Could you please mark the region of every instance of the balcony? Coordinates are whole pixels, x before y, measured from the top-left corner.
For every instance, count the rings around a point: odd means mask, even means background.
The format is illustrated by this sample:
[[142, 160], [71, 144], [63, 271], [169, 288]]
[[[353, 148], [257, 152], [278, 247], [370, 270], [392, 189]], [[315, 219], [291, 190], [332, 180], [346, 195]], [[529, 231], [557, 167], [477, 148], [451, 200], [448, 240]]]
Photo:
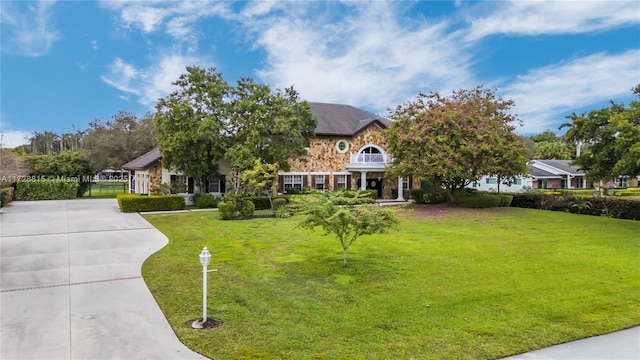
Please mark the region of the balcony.
[[391, 159], [387, 154], [373, 153], [359, 153], [357, 154], [350, 154], [350, 164], [368, 165], [379, 164], [387, 164]]

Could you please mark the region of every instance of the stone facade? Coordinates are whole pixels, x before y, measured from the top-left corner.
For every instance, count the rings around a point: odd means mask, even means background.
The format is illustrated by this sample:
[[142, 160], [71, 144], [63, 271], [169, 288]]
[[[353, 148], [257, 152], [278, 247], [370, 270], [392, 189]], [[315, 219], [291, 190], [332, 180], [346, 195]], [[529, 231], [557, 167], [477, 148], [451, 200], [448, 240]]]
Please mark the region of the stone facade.
[[[295, 158], [289, 160], [290, 169], [288, 173], [302, 174], [307, 177], [304, 182], [309, 186], [314, 186], [312, 177], [316, 174], [328, 175], [327, 179], [328, 183], [326, 187], [331, 190], [336, 188], [334, 175], [351, 175], [350, 189], [360, 189], [361, 172], [347, 169], [347, 165], [351, 160], [351, 154], [355, 154], [368, 145], [375, 145], [386, 153], [387, 145], [383, 132], [384, 128], [377, 123], [373, 123], [352, 137], [338, 136], [317, 136], [312, 139], [306, 155]], [[374, 179], [382, 182], [382, 198], [397, 198], [398, 178], [389, 176], [383, 171], [367, 171], [366, 179]], [[343, 153], [338, 150], [337, 143], [341, 140], [347, 140], [348, 148]], [[412, 180], [411, 188], [421, 186], [418, 178]], [[404, 194], [405, 198], [410, 194]]]

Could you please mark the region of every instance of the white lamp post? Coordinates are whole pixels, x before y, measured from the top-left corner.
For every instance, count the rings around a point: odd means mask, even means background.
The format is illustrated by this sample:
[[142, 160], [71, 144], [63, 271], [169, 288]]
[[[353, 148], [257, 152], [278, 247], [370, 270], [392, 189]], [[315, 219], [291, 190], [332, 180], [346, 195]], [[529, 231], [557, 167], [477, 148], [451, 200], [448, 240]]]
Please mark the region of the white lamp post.
[[[201, 252], [199, 256], [200, 262], [203, 267], [203, 311], [202, 324], [206, 323], [207, 319], [207, 274], [209, 271], [207, 271], [207, 267], [210, 263], [211, 259], [211, 255], [207, 248], [208, 247], [204, 247]], [[216, 269], [214, 269], [210, 271], [216, 271]]]

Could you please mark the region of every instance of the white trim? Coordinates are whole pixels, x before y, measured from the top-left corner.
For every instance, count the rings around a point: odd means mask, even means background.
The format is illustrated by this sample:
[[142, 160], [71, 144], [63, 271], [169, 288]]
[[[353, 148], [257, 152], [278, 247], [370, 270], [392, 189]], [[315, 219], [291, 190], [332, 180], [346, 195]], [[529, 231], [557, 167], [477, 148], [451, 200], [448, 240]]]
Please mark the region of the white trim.
[[386, 154], [386, 151], [381, 147], [372, 143], [369, 143], [360, 148], [357, 153], [358, 154], [362, 153], [363, 150], [369, 147], [371, 147], [375, 148], [380, 151], [380, 154]]
[[[340, 139], [336, 141], [336, 143], [335, 147], [338, 152], [342, 154], [347, 153], [349, 149], [350, 146], [348, 141], [345, 139]], [[342, 142], [343, 143], [346, 145], [344, 149], [340, 150], [339, 146]]]
[[312, 173], [308, 172], [278, 172], [278, 175], [302, 175], [304, 176], [309, 175]]

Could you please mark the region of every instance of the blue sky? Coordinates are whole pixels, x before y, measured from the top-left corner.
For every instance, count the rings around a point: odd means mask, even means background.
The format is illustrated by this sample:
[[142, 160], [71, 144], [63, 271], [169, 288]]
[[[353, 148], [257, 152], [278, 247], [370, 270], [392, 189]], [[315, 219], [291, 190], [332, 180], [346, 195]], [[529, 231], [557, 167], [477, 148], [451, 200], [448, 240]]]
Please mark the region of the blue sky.
[[437, 91], [444, 94], [482, 84], [515, 101], [514, 113], [525, 123], [516, 132], [530, 135], [548, 129], [555, 130], [567, 114], [603, 107], [610, 99], [627, 103], [633, 99], [630, 89], [640, 82], [640, 1], [496, 1], [490, 2], [448, 1], [341, 2], [301, 1], [291, 2], [125, 1], [1, 1], [1, 68], [0, 119], [4, 146], [18, 146], [32, 130], [64, 132], [85, 128], [96, 118], [107, 119], [124, 109], [140, 116], [152, 110], [157, 99], [169, 95], [173, 83], [189, 64], [217, 68], [231, 84], [241, 77], [250, 77], [279, 89], [293, 85], [304, 100], [350, 104], [386, 116], [389, 108], [415, 98], [419, 92]]

